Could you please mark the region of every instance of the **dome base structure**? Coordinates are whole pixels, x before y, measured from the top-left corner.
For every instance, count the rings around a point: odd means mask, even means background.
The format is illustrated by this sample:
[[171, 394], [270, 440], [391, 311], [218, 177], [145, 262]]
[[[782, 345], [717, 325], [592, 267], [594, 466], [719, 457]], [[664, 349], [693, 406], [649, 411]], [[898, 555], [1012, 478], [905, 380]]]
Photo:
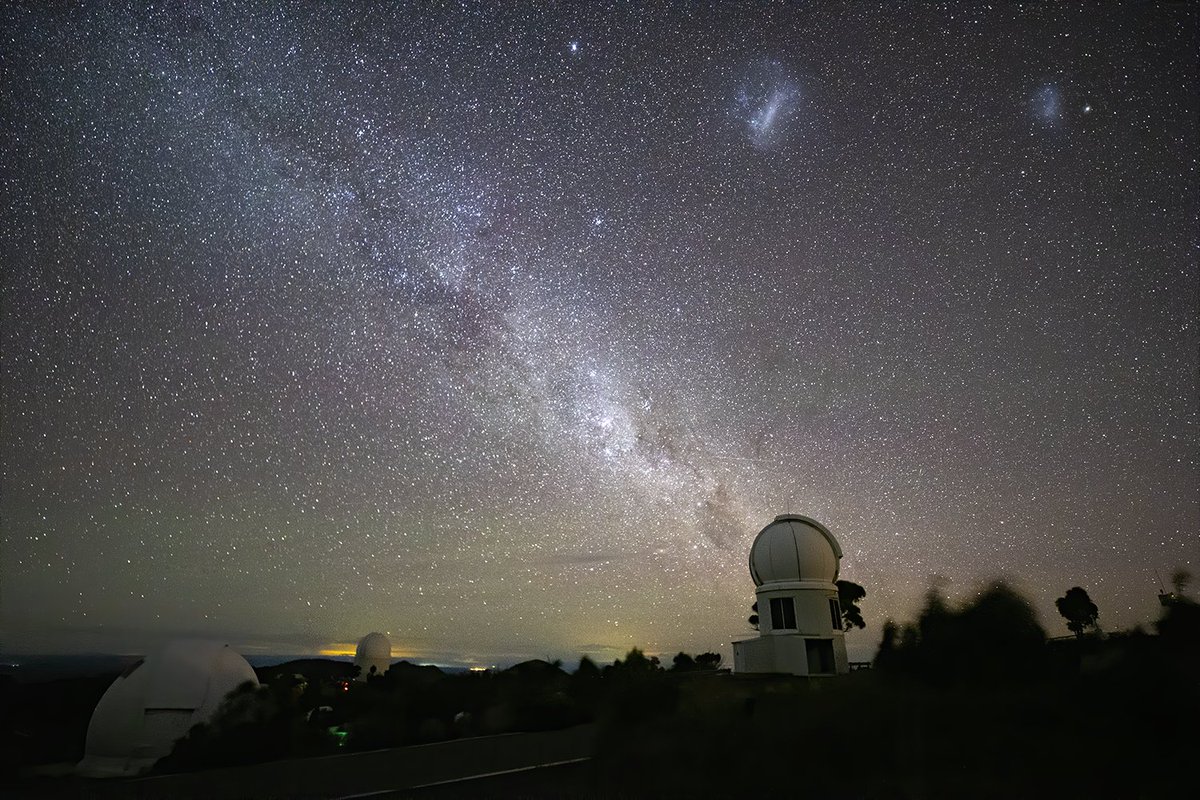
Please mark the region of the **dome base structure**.
[[850, 668], [843, 638], [792, 635], [759, 638], [734, 642], [734, 673], [772, 673], [811, 677], [822, 677], [847, 673]]
[[827, 676], [847, 673], [849, 669], [836, 582], [842, 555], [841, 547], [828, 529], [816, 520], [799, 515], [785, 514], [777, 517], [758, 534], [751, 548], [750, 573], [755, 583], [760, 624], [758, 637], [734, 642], [734, 673], [779, 673], [803, 676]]

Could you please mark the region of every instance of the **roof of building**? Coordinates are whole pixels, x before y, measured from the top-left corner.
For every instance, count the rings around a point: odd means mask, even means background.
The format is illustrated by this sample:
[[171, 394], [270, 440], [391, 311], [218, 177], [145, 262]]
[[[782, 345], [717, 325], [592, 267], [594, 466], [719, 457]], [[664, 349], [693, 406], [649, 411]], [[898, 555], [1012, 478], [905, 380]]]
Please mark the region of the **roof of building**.
[[756, 585], [778, 582], [813, 581], [831, 584], [837, 580], [842, 549], [833, 534], [821, 523], [811, 518], [796, 514], [783, 514], [778, 516], [759, 533], [752, 544], [749, 559], [751, 575]]

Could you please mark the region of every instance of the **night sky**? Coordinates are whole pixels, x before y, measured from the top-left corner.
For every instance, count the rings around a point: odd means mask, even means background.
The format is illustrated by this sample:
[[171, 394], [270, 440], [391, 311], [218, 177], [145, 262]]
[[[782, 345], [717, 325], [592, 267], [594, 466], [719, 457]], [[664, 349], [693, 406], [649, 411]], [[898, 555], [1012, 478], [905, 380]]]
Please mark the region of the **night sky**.
[[3, 512], [0, 611], [7, 652], [138, 651], [181, 633], [225, 638], [246, 653], [336, 652], [372, 629], [390, 633], [398, 654], [443, 663], [496, 663], [534, 656], [612, 658], [635, 644], [656, 653], [721, 649], [747, 634], [753, 587], [745, 561], [754, 534], [778, 512], [801, 512], [827, 523], [845, 548], [841, 574], [866, 586], [867, 631], [849, 637], [852, 658], [869, 658], [885, 618], [910, 619], [935, 574], [959, 597], [1004, 574], [1032, 598], [1052, 635], [1068, 633], [1052, 602], [1073, 584], [1088, 589], [1110, 631], [1155, 619], [1159, 573], [1200, 563], [1197, 8], [1185, 4], [968, 6], [798, 4], [741, 7], [490, 4], [415, 10], [395, 4], [31, 4], [0, 10]]

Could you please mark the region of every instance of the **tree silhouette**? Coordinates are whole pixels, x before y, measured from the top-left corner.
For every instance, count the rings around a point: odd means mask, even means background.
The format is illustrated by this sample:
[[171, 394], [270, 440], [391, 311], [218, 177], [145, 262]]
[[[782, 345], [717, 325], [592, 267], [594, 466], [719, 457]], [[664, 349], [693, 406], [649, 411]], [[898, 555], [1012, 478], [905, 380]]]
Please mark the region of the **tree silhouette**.
[[1085, 590], [1077, 586], [1068, 590], [1065, 595], [1054, 602], [1060, 614], [1066, 619], [1068, 629], [1081, 639], [1086, 629], [1097, 627], [1098, 609]]
[[604, 673], [644, 674], [658, 672], [662, 670], [658, 656], [646, 657], [642, 650], [633, 647], [626, 655], [624, 662], [620, 659], [615, 660], [611, 666], [605, 668]]
[[603, 682], [601, 670], [592, 659], [585, 655], [581, 657], [578, 667], [572, 675], [569, 682], [568, 693], [583, 710], [589, 714], [594, 713], [603, 691]]
[[673, 659], [672, 672], [712, 671], [719, 669], [722, 659], [721, 654], [710, 652], [703, 653], [694, 657], [681, 651]]
[[855, 583], [839, 579], [836, 583], [838, 591], [838, 598], [841, 611], [843, 630], [848, 631], [855, 627], [865, 629], [865, 623], [857, 602], [866, 597], [865, 588]]
[[1179, 569], [1171, 576], [1174, 592], [1168, 596], [1162, 617], [1156, 624], [1159, 634], [1172, 647], [1184, 647], [1200, 651], [1200, 604], [1186, 596], [1184, 592], [1193, 577], [1187, 570]]
[[696, 662], [691, 656], [683, 652], [679, 652], [673, 659], [673, 664], [672, 671], [680, 672], [693, 671], [696, 669]]
[[942, 598], [941, 581], [935, 580], [926, 595], [925, 605], [915, 624], [898, 627], [894, 624], [885, 625], [877, 665], [881, 669], [914, 674], [937, 684], [994, 679], [1001, 680], [1020, 680], [1038, 672], [1044, 657], [1044, 634], [1028, 601], [1003, 582], [995, 582], [954, 609]]
[[900, 644], [900, 627], [889, 618], [883, 624], [881, 641], [873, 662], [877, 669], [899, 671], [898, 661], [903, 657], [898, 652]]
[[755, 630], [759, 630], [760, 620], [758, 612], [758, 604], [756, 601], [752, 606], [752, 611], [755, 612], [751, 614], [747, 621]]
[[1177, 596], [1165, 607], [1163, 615], [1156, 624], [1160, 636], [1172, 647], [1185, 647], [1200, 651], [1200, 604], [1184, 596]]

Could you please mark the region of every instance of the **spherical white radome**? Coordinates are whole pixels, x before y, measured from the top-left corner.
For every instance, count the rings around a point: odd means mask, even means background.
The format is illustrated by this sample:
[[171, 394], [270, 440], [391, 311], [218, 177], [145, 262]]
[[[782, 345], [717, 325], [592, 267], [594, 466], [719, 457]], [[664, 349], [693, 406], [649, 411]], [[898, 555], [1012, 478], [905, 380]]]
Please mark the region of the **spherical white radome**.
[[830, 531], [821, 523], [808, 517], [794, 514], [784, 514], [778, 516], [759, 533], [751, 548], [749, 561], [751, 575], [757, 587], [769, 583], [807, 581], [833, 584], [837, 580], [842, 549]]
[[391, 643], [386, 635], [376, 632], [372, 632], [363, 637], [357, 645], [355, 657], [356, 661], [365, 660], [371, 661], [382, 660], [391, 660]]

